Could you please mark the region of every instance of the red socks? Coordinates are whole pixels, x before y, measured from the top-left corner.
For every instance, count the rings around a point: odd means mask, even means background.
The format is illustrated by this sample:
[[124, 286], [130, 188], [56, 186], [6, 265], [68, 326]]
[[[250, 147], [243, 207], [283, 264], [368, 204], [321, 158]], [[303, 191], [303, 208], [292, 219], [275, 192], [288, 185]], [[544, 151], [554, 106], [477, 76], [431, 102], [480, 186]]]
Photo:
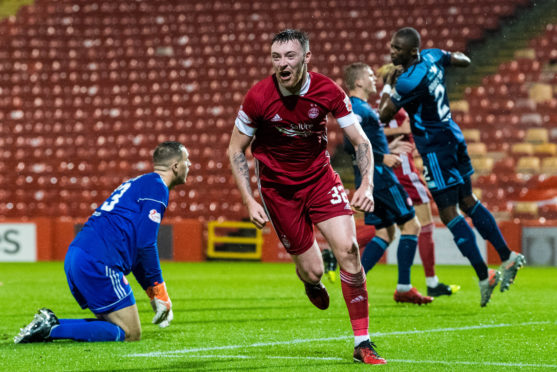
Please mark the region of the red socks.
[[426, 277], [434, 277], [435, 275], [434, 265], [435, 265], [434, 247], [433, 234], [435, 224], [431, 223], [425, 226], [422, 226], [420, 234], [418, 240], [418, 244], [420, 257], [422, 261]]
[[366, 286], [366, 277], [362, 267], [362, 270], [356, 274], [351, 274], [341, 269], [340, 271], [341, 285], [344, 298], [347, 306], [350, 319], [353, 330], [355, 336], [368, 336], [369, 320], [368, 294]]

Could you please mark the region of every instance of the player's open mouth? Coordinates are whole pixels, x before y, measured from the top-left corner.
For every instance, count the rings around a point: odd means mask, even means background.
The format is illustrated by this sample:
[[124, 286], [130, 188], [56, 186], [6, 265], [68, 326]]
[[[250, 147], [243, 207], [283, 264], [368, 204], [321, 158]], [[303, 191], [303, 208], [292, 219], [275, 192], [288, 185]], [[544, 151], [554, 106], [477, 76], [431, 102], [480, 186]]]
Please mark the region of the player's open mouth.
[[281, 71], [279, 74], [282, 79], [285, 80], [289, 79], [291, 75], [291, 72], [289, 71]]

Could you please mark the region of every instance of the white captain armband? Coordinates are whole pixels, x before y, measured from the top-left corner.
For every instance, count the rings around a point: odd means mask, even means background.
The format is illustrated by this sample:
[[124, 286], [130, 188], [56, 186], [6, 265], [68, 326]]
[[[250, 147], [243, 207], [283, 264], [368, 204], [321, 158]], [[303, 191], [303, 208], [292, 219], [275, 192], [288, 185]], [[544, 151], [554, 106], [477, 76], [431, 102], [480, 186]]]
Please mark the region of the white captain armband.
[[381, 96], [385, 94], [386, 94], [390, 95], [392, 91], [392, 89], [391, 85], [387, 84], [385, 84], [382, 90], [381, 95]]

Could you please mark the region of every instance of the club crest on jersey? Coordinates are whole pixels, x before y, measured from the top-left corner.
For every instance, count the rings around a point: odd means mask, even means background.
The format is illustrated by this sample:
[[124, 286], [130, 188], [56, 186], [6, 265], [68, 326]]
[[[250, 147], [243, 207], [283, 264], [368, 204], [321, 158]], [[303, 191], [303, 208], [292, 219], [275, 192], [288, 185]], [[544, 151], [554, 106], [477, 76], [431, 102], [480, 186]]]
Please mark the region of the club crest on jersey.
[[149, 213], [149, 219], [156, 223], [161, 223], [161, 214], [157, 211], [155, 209], [151, 209]]
[[308, 114], [309, 118], [314, 119], [318, 117], [319, 115], [319, 109], [316, 107], [311, 107], [308, 112]]

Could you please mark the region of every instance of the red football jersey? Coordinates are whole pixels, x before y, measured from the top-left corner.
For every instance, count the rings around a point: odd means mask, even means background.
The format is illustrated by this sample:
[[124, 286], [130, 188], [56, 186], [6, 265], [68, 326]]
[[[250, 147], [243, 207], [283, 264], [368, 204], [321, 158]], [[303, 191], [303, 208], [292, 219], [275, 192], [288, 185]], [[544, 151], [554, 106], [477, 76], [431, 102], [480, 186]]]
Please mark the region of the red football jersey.
[[271, 75], [253, 86], [248, 92], [237, 116], [235, 124], [241, 132], [249, 136], [255, 136], [252, 146], [252, 153], [258, 162], [258, 173], [261, 181], [288, 185], [296, 185], [317, 180], [331, 164], [327, 150], [327, 114], [331, 112], [342, 128], [356, 123], [348, 97], [338, 85], [326, 76], [316, 73], [310, 72], [306, 82], [298, 95], [283, 96], [280, 91], [275, 76]]
[[[415, 205], [426, 203], [431, 201], [432, 197], [423, 180], [420, 176], [418, 169], [416, 167], [411, 153], [399, 154], [402, 162], [400, 166], [393, 168], [393, 170], [399, 181], [406, 191]], [[408, 114], [401, 108], [395, 115], [393, 119], [386, 125], [391, 128], [397, 128], [401, 126], [408, 117]], [[414, 140], [412, 134], [405, 134], [403, 140], [414, 144]], [[392, 136], [388, 138], [390, 143], [396, 136]]]

